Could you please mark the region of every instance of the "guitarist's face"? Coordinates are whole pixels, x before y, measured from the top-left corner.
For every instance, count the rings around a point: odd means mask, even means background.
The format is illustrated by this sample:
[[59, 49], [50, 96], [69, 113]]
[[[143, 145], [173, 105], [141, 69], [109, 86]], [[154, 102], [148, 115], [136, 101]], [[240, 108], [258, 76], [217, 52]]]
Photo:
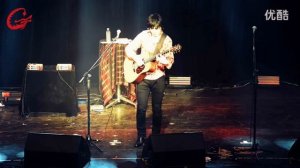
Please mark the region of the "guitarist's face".
[[162, 33], [162, 28], [160, 27], [156, 27], [158, 28], [151, 28], [149, 29], [151, 33], [151, 35], [155, 37], [159, 37]]

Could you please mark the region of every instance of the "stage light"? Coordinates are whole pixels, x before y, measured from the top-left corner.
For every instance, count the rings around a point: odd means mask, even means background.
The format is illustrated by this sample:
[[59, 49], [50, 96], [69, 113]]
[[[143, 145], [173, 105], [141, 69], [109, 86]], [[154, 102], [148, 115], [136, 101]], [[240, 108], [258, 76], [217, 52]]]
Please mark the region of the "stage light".
[[10, 97], [11, 94], [9, 93], [11, 92], [5, 91], [3, 92], [2, 93], [2, 97]]
[[296, 140], [294, 139], [278, 139], [273, 142], [279, 147], [286, 150], [290, 150], [290, 149]]
[[103, 167], [104, 168], [117, 168], [117, 166], [114, 162], [110, 161], [105, 158], [101, 159], [103, 158], [98, 158], [96, 159], [91, 159], [91, 161], [89, 163], [88, 167], [93, 168]]
[[280, 85], [280, 77], [278, 76], [258, 76], [258, 84], [261, 85]]
[[2, 153], [0, 153], [0, 162], [3, 162], [7, 160], [7, 155], [6, 155]]
[[20, 158], [24, 158], [24, 151], [20, 151], [22, 152], [18, 152], [16, 155], [16, 157]]
[[0, 106], [2, 107], [6, 106], [4, 105], [8, 100], [8, 99], [11, 95], [11, 93], [7, 91], [3, 91], [1, 95], [2, 95], [3, 100], [4, 101], [0, 103]]

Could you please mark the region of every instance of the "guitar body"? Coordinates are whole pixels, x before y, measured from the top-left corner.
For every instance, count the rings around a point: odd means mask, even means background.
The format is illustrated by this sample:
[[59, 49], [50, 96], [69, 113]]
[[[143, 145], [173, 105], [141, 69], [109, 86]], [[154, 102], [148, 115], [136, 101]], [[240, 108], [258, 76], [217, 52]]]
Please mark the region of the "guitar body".
[[143, 67], [137, 67], [134, 61], [133, 60], [126, 57], [124, 61], [124, 77], [126, 82], [131, 83], [138, 83], [142, 81], [145, 77], [146, 76], [146, 72], [152, 72], [154, 71], [156, 67], [156, 63], [154, 62], [150, 62], [146, 63]]
[[143, 61], [146, 63], [142, 66], [138, 67], [133, 60], [127, 57], [126, 56], [123, 64], [124, 74], [125, 81], [129, 83], [138, 83], [142, 81], [145, 77], [147, 72], [153, 72], [155, 71], [157, 67], [157, 63], [156, 62], [152, 62], [155, 60], [156, 56], [163, 55], [168, 53], [171, 52], [175, 53], [180, 51], [181, 47], [181, 45], [177, 44], [170, 49], [162, 52], [156, 55], [154, 55]]

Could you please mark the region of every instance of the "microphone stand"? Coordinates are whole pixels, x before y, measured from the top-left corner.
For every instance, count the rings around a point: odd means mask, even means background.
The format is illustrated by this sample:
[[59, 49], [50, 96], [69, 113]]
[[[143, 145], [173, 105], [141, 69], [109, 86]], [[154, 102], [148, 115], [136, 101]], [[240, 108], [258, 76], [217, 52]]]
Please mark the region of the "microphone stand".
[[253, 28], [253, 80], [253, 113], [253, 134], [252, 149], [253, 151], [257, 151], [256, 133], [256, 118], [257, 108], [256, 110], [257, 104], [257, 83], [258, 85], [257, 76], [257, 72], [258, 72], [256, 64], [256, 60], [255, 43], [255, 34], [256, 26], [251, 27]]
[[[89, 146], [92, 145], [96, 147], [96, 148], [99, 152], [103, 152], [97, 145], [93, 143], [93, 140], [90, 134], [90, 82], [91, 74], [89, 74], [92, 69], [93, 69], [99, 65], [99, 61], [102, 56], [101, 54], [100, 56], [90, 68], [89, 70], [85, 72], [79, 82], [80, 83], [86, 79], [85, 83], [87, 91], [87, 123], [87, 132], [86, 139], [88, 143]], [[104, 52], [104, 53], [107, 52], [109, 47], [107, 47]], [[108, 44], [110, 45], [113, 43]]]

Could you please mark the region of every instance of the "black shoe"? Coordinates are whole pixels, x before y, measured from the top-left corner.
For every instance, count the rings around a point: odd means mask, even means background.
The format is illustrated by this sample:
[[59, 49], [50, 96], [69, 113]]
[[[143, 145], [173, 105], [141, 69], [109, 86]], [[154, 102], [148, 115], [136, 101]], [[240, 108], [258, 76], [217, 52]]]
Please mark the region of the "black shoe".
[[135, 147], [139, 147], [143, 145], [145, 141], [145, 137], [138, 137], [134, 146]]

